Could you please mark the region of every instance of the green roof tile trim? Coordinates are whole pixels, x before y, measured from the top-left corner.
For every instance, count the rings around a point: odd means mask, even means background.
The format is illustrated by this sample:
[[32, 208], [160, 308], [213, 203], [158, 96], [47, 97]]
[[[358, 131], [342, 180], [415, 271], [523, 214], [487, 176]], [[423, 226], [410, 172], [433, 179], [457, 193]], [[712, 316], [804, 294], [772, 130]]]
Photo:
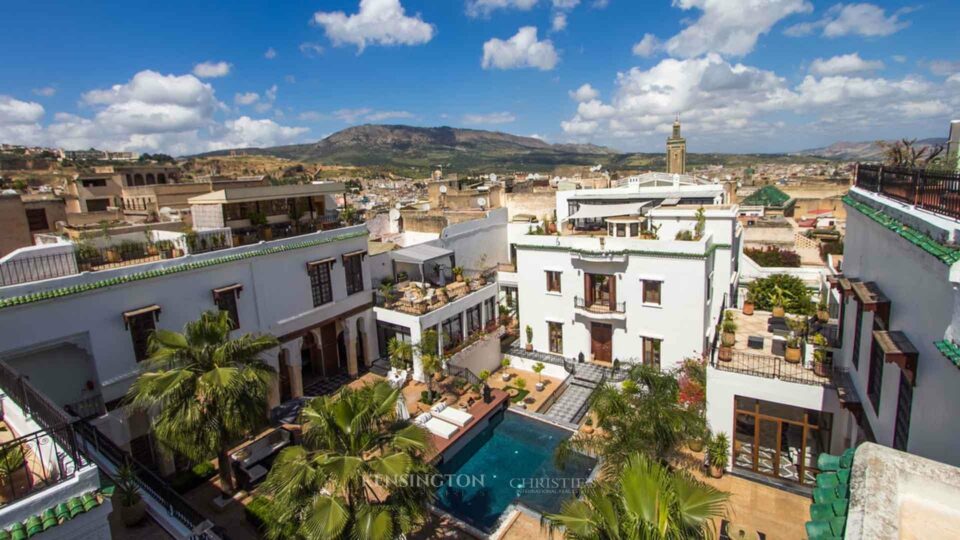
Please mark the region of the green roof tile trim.
[[870, 206], [855, 199], [849, 195], [845, 195], [842, 199], [844, 203], [860, 212], [886, 228], [919, 247], [945, 264], [950, 265], [960, 261], [960, 248], [943, 245], [927, 235], [919, 231], [913, 229], [899, 221]]
[[591, 256], [613, 256], [634, 255], [651, 256], [665, 258], [692, 259], [704, 259], [718, 249], [729, 249], [733, 246], [729, 244], [713, 244], [709, 246], [703, 254], [695, 253], [682, 253], [666, 251], [638, 250], [600, 251], [578, 249], [569, 247], [552, 245], [552, 246], [537, 245], [517, 244], [517, 247], [536, 250], [557, 251], [562, 251], [581, 254]]
[[742, 200], [739, 205], [746, 206], [783, 207], [788, 205], [792, 198], [774, 185], [768, 185], [762, 187]]
[[352, 233], [334, 236], [322, 239], [286, 244], [274, 247], [249, 251], [241, 253], [181, 264], [164, 268], [135, 273], [106, 279], [92, 283], [75, 285], [47, 291], [41, 291], [25, 295], [0, 299], [0, 309], [39, 302], [87, 292], [108, 287], [194, 270], [230, 263], [252, 258], [308, 248], [340, 241], [367, 236], [369, 231], [364, 230]]
[[960, 345], [959, 345], [951, 340], [943, 340], [935, 342], [935, 345], [939, 352], [945, 357], [953, 363], [956, 367], [960, 368]]
[[[45, 515], [54, 516], [58, 505], [49, 508], [40, 513], [30, 517], [23, 521], [5, 529], [4, 532], [11, 536], [15, 528], [22, 527], [24, 531], [27, 531], [31, 521], [43, 527], [40, 532], [44, 532], [73, 519], [68, 513], [63, 522], [55, 520], [53, 524], [48, 526], [43, 525]], [[79, 515], [92, 510], [102, 504], [103, 493], [96, 491], [91, 491], [77, 497], [73, 497], [61, 504], [70, 505], [75, 499], [79, 504]], [[89, 500], [93, 502], [90, 509], [83, 508], [83, 500], [87, 495], [91, 496]], [[40, 533], [30, 534], [28, 533], [28, 537], [35, 536]]]

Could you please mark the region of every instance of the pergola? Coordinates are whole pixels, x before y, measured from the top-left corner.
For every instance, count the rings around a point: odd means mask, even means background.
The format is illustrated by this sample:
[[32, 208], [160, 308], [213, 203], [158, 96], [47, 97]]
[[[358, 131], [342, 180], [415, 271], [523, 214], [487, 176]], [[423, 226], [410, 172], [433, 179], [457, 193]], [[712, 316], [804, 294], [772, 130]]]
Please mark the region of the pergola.
[[[449, 258], [451, 269], [455, 264], [455, 255], [453, 251], [443, 248], [425, 244], [420, 244], [392, 252], [392, 266], [394, 278], [397, 277], [397, 264], [407, 264], [416, 266], [419, 270], [420, 282], [427, 282], [425, 269], [429, 263], [440, 260]], [[444, 272], [438, 272], [441, 282], [445, 277]]]

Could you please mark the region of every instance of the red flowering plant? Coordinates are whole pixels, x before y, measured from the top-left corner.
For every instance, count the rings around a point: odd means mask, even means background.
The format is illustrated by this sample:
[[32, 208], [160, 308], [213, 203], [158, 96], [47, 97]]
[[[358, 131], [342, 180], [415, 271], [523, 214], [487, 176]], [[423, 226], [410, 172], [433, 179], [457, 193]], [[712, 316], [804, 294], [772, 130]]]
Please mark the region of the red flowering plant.
[[678, 399], [680, 403], [684, 405], [688, 408], [701, 409], [704, 407], [706, 398], [706, 364], [704, 359], [692, 358], [687, 358], [682, 363], [678, 379], [679, 391]]

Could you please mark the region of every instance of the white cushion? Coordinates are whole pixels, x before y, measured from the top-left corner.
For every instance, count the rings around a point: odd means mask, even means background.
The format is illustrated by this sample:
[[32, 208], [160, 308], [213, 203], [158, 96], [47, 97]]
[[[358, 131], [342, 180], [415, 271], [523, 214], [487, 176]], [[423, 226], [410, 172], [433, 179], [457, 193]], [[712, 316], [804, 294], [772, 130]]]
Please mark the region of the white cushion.
[[443, 411], [446, 407], [446, 403], [444, 402], [440, 402], [436, 404], [430, 409], [434, 412], [439, 412]]

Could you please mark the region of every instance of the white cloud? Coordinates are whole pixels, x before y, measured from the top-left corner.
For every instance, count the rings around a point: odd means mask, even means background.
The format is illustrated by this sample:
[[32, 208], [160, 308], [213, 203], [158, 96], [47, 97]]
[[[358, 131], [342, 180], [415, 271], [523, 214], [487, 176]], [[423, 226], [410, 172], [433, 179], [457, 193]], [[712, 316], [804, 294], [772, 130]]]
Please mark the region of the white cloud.
[[552, 4], [555, 9], [562, 10], [571, 10], [578, 6], [581, 0], [552, 0]]
[[269, 119], [253, 119], [247, 116], [242, 116], [236, 119], [226, 121], [217, 141], [210, 143], [209, 149], [218, 149], [274, 146], [280, 144], [291, 142], [309, 131], [306, 127], [285, 127]]
[[939, 60], [935, 60], [928, 63], [927, 65], [931, 73], [940, 76], [948, 76], [956, 73], [960, 73], [960, 61]]
[[272, 47], [270, 47], [265, 51], [264, 56], [267, 59], [272, 59], [276, 58], [277, 54], [276, 50]]
[[349, 15], [341, 11], [335, 12], [315, 12], [312, 22], [323, 27], [328, 38], [337, 46], [348, 44], [355, 45], [361, 53], [368, 44], [391, 45], [417, 45], [429, 42], [433, 38], [435, 31], [434, 26], [423, 21], [419, 14], [412, 16], [407, 16], [399, 0], [360, 0], [358, 13]]
[[326, 118], [326, 115], [316, 111], [305, 111], [298, 114], [298, 119], [302, 121], [317, 122], [322, 120]]
[[296, 79], [294, 75], [286, 75], [284, 78], [285, 82], [289, 84], [294, 84], [296, 83]]
[[789, 36], [796, 37], [809, 35], [817, 31], [822, 31], [822, 35], [828, 37], [838, 37], [850, 35], [856, 35], [866, 37], [874, 37], [891, 35], [909, 26], [910, 22], [901, 20], [900, 17], [910, 12], [912, 8], [903, 8], [888, 16], [883, 8], [870, 3], [858, 3], [856, 4], [838, 4], [830, 8], [820, 20], [813, 22], [800, 23], [787, 28], [784, 33]]
[[299, 45], [299, 49], [301, 53], [305, 56], [310, 57], [314, 57], [318, 56], [324, 52], [324, 47], [318, 43], [312, 42], [304, 42]]
[[462, 117], [465, 124], [476, 125], [491, 125], [511, 123], [515, 121], [516, 119], [515, 115], [509, 112], [503, 111], [484, 114], [466, 114]]
[[847, 54], [835, 56], [828, 59], [817, 58], [811, 63], [810, 70], [811, 74], [826, 76], [853, 73], [871, 72], [883, 69], [885, 67], [883, 62], [878, 60], [874, 61], [868, 61], [861, 58], [858, 53]]
[[538, 0], [467, 0], [467, 14], [472, 17], [489, 16], [491, 12], [500, 9], [510, 9], [529, 10], [537, 4]]
[[506, 41], [494, 38], [484, 43], [482, 65], [483, 69], [503, 69], [536, 68], [544, 71], [553, 69], [558, 61], [558, 55], [551, 40], [538, 41], [537, 36], [537, 28], [530, 26], [520, 28], [515, 35]]
[[551, 30], [554, 32], [559, 32], [563, 30], [567, 27], [567, 14], [560, 12], [554, 14], [552, 19]]
[[340, 109], [333, 112], [333, 116], [346, 123], [355, 123], [357, 119], [373, 112], [371, 108], [356, 108], [354, 109]]
[[578, 102], [584, 102], [594, 100], [599, 96], [599, 92], [589, 84], [584, 84], [577, 89], [578, 90], [568, 92], [571, 98]]
[[260, 97], [258, 93], [254, 92], [247, 92], [245, 93], [239, 93], [235, 94], [234, 99], [235, 104], [244, 106], [251, 105], [259, 100]]
[[642, 57], [649, 57], [656, 53], [662, 46], [661, 42], [654, 34], [646, 33], [641, 40], [634, 45], [632, 49], [633, 54]]
[[892, 58], [895, 62], [900, 63], [904, 63], [909, 59], [904, 55], [893, 55]]
[[32, 124], [40, 121], [44, 115], [44, 107], [38, 103], [22, 101], [9, 96], [0, 95], [0, 125], [15, 125]]
[[195, 76], [202, 78], [217, 78], [225, 76], [229, 74], [231, 69], [231, 64], [223, 61], [218, 62], [204, 62], [195, 65], [192, 72]]
[[366, 116], [366, 120], [372, 122], [382, 122], [387, 120], [408, 119], [415, 117], [411, 112], [405, 111], [377, 111]]
[[753, 0], [746, 2], [739, 0], [674, 0], [673, 4], [683, 10], [698, 9], [702, 11], [701, 16], [680, 32], [665, 42], [664, 47], [670, 56], [687, 58], [699, 56], [709, 52], [714, 52], [731, 56], [742, 56], [751, 52], [760, 36], [769, 32], [776, 23], [791, 15], [811, 12], [812, 6], [805, 0]]
[[947, 83], [960, 85], [960, 73], [956, 73], [958, 74], [951, 75], [946, 81]]
[[258, 112], [263, 113], [270, 110], [273, 106], [276, 100], [278, 90], [278, 86], [274, 84], [264, 92], [262, 101], [254, 105], [254, 109]]
[[51, 97], [55, 95], [57, 91], [55, 87], [51, 86], [44, 86], [46, 87], [34, 88], [32, 91], [33, 94], [40, 96], [47, 97]]

